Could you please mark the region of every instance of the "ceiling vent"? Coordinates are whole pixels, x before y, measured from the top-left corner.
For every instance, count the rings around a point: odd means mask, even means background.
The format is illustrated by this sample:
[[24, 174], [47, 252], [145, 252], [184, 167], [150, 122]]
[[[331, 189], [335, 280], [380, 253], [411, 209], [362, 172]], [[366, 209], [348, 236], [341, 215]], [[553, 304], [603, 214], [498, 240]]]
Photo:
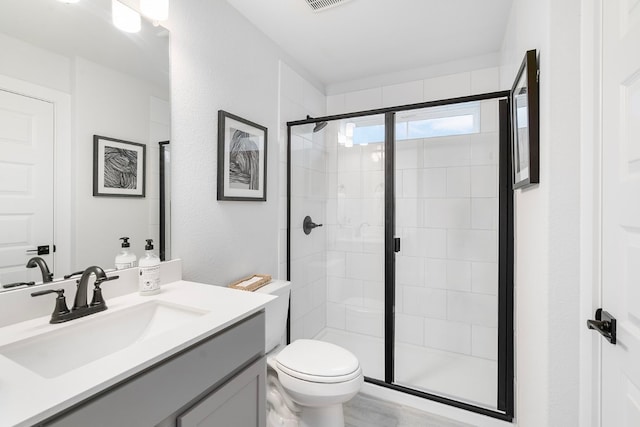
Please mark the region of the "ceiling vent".
[[351, 0], [305, 0], [306, 2], [313, 11], [318, 12], [334, 7], [338, 6], [347, 2]]

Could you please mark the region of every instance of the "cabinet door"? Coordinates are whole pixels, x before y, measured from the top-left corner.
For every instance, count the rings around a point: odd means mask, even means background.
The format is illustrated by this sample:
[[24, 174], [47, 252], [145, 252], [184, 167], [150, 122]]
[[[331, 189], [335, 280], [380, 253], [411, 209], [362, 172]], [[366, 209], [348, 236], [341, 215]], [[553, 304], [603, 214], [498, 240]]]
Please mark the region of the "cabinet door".
[[265, 382], [266, 370], [265, 359], [262, 358], [221, 387], [215, 390], [177, 418], [177, 427], [218, 427], [223, 426], [246, 427], [265, 427], [266, 420], [265, 391]]

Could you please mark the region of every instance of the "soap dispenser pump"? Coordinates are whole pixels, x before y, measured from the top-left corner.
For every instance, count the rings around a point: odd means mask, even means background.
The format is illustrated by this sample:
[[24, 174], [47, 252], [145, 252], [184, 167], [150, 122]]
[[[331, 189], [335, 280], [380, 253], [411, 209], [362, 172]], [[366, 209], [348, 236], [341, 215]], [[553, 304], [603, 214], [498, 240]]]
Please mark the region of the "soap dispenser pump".
[[146, 239], [145, 254], [139, 261], [140, 272], [139, 281], [139, 291], [140, 295], [153, 295], [160, 292], [160, 259], [153, 251], [153, 239]]
[[123, 241], [121, 245], [121, 250], [115, 258], [115, 266], [117, 270], [128, 268], [135, 267], [137, 257], [130, 249], [129, 237], [122, 237], [119, 239]]

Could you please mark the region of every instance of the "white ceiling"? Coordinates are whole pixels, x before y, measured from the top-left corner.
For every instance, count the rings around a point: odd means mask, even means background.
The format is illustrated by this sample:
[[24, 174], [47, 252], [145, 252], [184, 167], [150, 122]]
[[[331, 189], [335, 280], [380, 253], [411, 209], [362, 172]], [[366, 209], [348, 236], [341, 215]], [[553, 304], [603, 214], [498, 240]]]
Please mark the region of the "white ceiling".
[[500, 49], [512, 0], [349, 0], [338, 6], [314, 13], [305, 0], [226, 0], [236, 9], [326, 86], [367, 77], [392, 73], [497, 53]]
[[111, 21], [111, 0], [92, 0], [70, 5], [51, 0], [0, 0], [0, 32], [28, 43], [69, 57], [79, 56], [110, 67], [154, 82], [165, 87], [169, 87], [169, 34], [163, 27], [152, 27], [150, 22], [143, 19], [142, 30], [136, 34], [125, 33], [114, 27]]

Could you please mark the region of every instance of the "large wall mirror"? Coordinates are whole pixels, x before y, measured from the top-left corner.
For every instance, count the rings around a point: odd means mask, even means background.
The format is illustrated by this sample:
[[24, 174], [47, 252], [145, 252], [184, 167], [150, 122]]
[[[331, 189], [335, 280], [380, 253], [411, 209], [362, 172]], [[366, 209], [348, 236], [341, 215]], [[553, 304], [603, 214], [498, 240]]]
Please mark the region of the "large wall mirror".
[[[114, 259], [120, 249], [120, 237], [129, 237], [132, 249], [139, 258], [144, 252], [145, 239], [153, 238], [159, 253], [161, 218], [168, 224], [169, 201], [160, 215], [160, 142], [164, 142], [162, 163], [168, 168], [170, 131], [169, 34], [167, 30], [143, 20], [140, 33], [125, 33], [112, 26], [111, 0], [83, 0], [72, 5], [54, 0], [3, 0], [0, 5], [0, 180], [0, 285], [18, 282], [42, 282], [39, 268], [26, 268], [26, 262], [40, 251], [56, 279], [95, 264], [107, 269], [114, 267]], [[93, 196], [94, 135], [145, 145], [145, 197]], [[169, 192], [168, 169], [163, 187]], [[163, 237], [168, 242], [170, 234], [166, 229]], [[166, 249], [165, 258], [171, 258]]]

